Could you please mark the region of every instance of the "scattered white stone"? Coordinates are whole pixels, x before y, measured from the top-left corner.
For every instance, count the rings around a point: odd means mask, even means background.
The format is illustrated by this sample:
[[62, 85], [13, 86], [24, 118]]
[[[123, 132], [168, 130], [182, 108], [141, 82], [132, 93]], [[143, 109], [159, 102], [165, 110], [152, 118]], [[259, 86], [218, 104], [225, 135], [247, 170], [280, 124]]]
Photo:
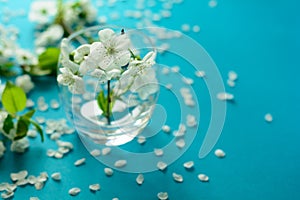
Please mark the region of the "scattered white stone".
[[104, 168], [104, 173], [108, 176], [112, 176], [113, 174], [113, 170], [110, 168]]
[[194, 82], [194, 80], [190, 78], [184, 77], [183, 76], [182, 80], [185, 84], [190, 85], [192, 85]]
[[37, 135], [37, 131], [35, 130], [28, 130], [27, 135], [28, 137], [35, 138]]
[[187, 115], [186, 123], [188, 127], [194, 127], [198, 124], [197, 123], [195, 116], [194, 116], [190, 114]]
[[165, 162], [161, 161], [160, 160], [157, 164], [157, 168], [162, 171], [166, 169], [167, 165]]
[[41, 116], [38, 116], [35, 118], [38, 123], [40, 124], [44, 124], [45, 122], [45, 118]]
[[59, 140], [57, 141], [56, 142], [59, 147], [65, 147], [69, 149], [73, 149], [73, 144], [69, 142]]
[[165, 85], [166, 89], [171, 90], [173, 86], [170, 82], [169, 84], [167, 84]]
[[111, 148], [110, 147], [106, 147], [102, 149], [102, 155], [105, 155], [103, 156], [110, 154], [111, 150]]
[[196, 25], [194, 25], [192, 29], [194, 31], [192, 32], [198, 33], [200, 30], [200, 26]]
[[166, 125], [162, 126], [162, 131], [166, 133], [169, 133], [171, 130], [170, 126]]
[[41, 200], [37, 197], [30, 197], [30, 199], [28, 200]]
[[51, 177], [53, 180], [57, 181], [61, 180], [61, 173], [60, 172], [56, 172], [52, 174]]
[[269, 123], [273, 121], [273, 116], [269, 113], [267, 113], [264, 118], [266, 122], [270, 122]]
[[202, 78], [206, 76], [206, 75], [205, 71], [196, 71], [195, 74], [197, 77]]
[[225, 153], [222, 149], [216, 149], [214, 153], [215, 153], [215, 155], [219, 158], [224, 158], [226, 154]]
[[17, 181], [16, 184], [18, 186], [22, 186], [28, 184], [28, 180], [26, 179], [21, 179]]
[[37, 182], [37, 178], [35, 176], [31, 175], [30, 176], [29, 175], [27, 179], [29, 184], [33, 185]]
[[186, 126], [184, 124], [180, 124], [178, 130], [173, 131], [173, 135], [176, 137], [181, 137], [185, 135], [186, 131]]
[[169, 74], [170, 70], [168, 67], [163, 67], [162, 70], [162, 74], [167, 75], [165, 74]]
[[97, 149], [95, 149], [90, 152], [91, 155], [97, 157], [95, 156], [100, 156], [101, 155], [101, 151]]
[[32, 99], [27, 99], [26, 103], [26, 107], [29, 108], [35, 107], [33, 106], [35, 105], [34, 101], [30, 100]]
[[25, 179], [28, 174], [28, 171], [27, 170], [23, 170], [17, 173], [11, 173], [10, 176], [12, 180], [12, 181], [16, 181], [20, 180]]
[[144, 181], [144, 177], [143, 174], [139, 174], [136, 179], [137, 184], [142, 185]]
[[182, 31], [186, 32], [190, 31], [190, 25], [188, 24], [182, 24], [181, 29]]
[[79, 159], [76, 161], [74, 163], [75, 166], [79, 166], [84, 164], [86, 159], [87, 158], [82, 158], [80, 159]]
[[6, 199], [10, 198], [14, 196], [14, 192], [12, 191], [6, 191], [2, 193], [1, 192], [1, 197], [2, 199]]
[[158, 199], [161, 200], [167, 200], [168, 198], [168, 193], [166, 192], [159, 192], [157, 195]]
[[100, 184], [91, 184], [90, 186], [89, 184], [89, 189], [94, 192], [97, 191], [101, 190], [100, 189]]
[[59, 159], [63, 158], [63, 154], [59, 152], [55, 152], [54, 157], [58, 159]]
[[162, 149], [156, 148], [154, 150], [154, 154], [157, 156], [162, 156], [164, 152], [163, 151]]
[[199, 180], [203, 182], [208, 182], [209, 181], [209, 177], [207, 175], [203, 174], [199, 174], [198, 177]]
[[228, 74], [228, 79], [232, 81], [233, 81], [237, 80], [238, 76], [236, 72], [234, 71], [229, 71]]
[[215, 0], [210, 0], [208, 3], [209, 7], [213, 8], [217, 6], [217, 1]]
[[34, 185], [34, 186], [36, 190], [40, 190], [44, 187], [44, 183], [42, 182], [36, 182]]
[[116, 197], [111, 200], [119, 200], [119, 198], [116, 198]]
[[227, 80], [227, 85], [230, 87], [235, 87], [235, 82], [231, 80]]
[[193, 168], [194, 164], [194, 162], [193, 161], [189, 161], [187, 162], [186, 162], [183, 164], [184, 168], [189, 169]]
[[56, 151], [52, 149], [48, 149], [46, 154], [47, 154], [48, 157], [54, 157], [56, 152]]
[[146, 137], [144, 136], [138, 136], [137, 141], [139, 144], [144, 144], [146, 141]]
[[72, 187], [69, 191], [69, 194], [72, 196], [76, 196], [77, 195], [81, 192], [80, 188], [74, 187], [73, 189]]
[[124, 167], [127, 163], [127, 161], [125, 160], [117, 160], [114, 164], [115, 167], [120, 168]]
[[51, 99], [50, 106], [52, 109], [58, 109], [60, 106], [59, 102], [55, 99], [53, 99], [52, 101]]
[[183, 178], [182, 175], [176, 173], [172, 173], [173, 178], [175, 181], [180, 183], [183, 182]]
[[61, 135], [59, 132], [54, 132], [56, 133], [51, 134], [50, 139], [52, 140], [56, 140], [60, 139]]
[[221, 92], [217, 94], [217, 98], [220, 100], [224, 101], [229, 100], [233, 100], [234, 99], [234, 95], [229, 93], [223, 92]]
[[182, 138], [176, 141], [176, 146], [181, 149], [184, 148], [185, 144], [185, 140]]
[[180, 71], [180, 67], [179, 66], [175, 66], [171, 68], [171, 71], [174, 73], [178, 73]]

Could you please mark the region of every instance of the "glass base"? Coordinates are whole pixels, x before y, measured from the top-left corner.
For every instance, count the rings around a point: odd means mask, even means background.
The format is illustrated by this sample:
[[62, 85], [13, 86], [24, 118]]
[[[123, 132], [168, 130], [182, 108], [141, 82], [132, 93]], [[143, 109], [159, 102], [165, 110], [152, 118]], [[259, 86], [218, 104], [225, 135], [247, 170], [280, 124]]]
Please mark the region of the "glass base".
[[108, 124], [106, 118], [102, 116], [102, 112], [99, 108], [96, 99], [83, 104], [80, 108], [76, 107], [72, 109], [79, 109], [72, 113], [79, 113], [74, 115], [74, 123], [78, 133], [84, 136], [88, 137], [98, 144], [110, 146], [118, 146], [126, 143], [132, 140], [146, 127], [148, 123], [153, 110], [154, 106], [150, 106], [146, 104], [138, 105], [132, 108], [127, 108], [125, 104], [121, 101], [116, 101], [113, 108], [113, 112], [111, 124]]

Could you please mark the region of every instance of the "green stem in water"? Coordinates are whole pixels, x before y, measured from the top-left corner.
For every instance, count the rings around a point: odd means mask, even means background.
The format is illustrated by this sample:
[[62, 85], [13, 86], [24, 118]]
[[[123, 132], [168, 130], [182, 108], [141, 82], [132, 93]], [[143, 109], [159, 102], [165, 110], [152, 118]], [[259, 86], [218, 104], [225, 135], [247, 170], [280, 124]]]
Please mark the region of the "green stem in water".
[[110, 80], [108, 80], [107, 83], [107, 114], [106, 116], [108, 124], [109, 125], [111, 124], [110, 113], [111, 99], [110, 84]]

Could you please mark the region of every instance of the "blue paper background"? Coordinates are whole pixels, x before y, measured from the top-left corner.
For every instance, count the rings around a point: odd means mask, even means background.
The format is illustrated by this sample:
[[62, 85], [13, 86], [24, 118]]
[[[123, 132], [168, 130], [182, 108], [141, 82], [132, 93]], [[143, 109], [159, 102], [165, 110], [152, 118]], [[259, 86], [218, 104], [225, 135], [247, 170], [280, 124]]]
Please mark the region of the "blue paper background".
[[[229, 70], [234, 70], [240, 75], [235, 88], [226, 88], [235, 95], [235, 103], [227, 103], [227, 113], [225, 125], [221, 136], [215, 148], [222, 148], [227, 154], [225, 159], [217, 159], [212, 152], [202, 160], [198, 160], [198, 151], [209, 121], [210, 109], [210, 103], [205, 84], [198, 79], [194, 86], [199, 93], [201, 112], [201, 121], [203, 128], [192, 145], [184, 155], [174, 163], [163, 173], [159, 171], [144, 174], [146, 180], [142, 186], [138, 186], [135, 181], [136, 175], [116, 171], [112, 177], [106, 177], [102, 171], [105, 166], [89, 155], [76, 134], [64, 138], [74, 143], [75, 149], [63, 159], [55, 160], [45, 156], [47, 148], [55, 148], [55, 144], [47, 138], [45, 144], [40, 143], [38, 138], [31, 141], [31, 147], [27, 153], [20, 155], [7, 151], [4, 157], [0, 159], [0, 182], [9, 181], [9, 174], [26, 168], [30, 174], [38, 175], [42, 171], [46, 170], [50, 174], [56, 171], [62, 172], [62, 181], [58, 183], [52, 180], [48, 180], [43, 190], [37, 191], [31, 186], [16, 189], [15, 199], [27, 199], [31, 196], [37, 196], [41, 199], [110, 199], [117, 197], [122, 200], [143, 199], [156, 199], [156, 194], [161, 191], [167, 191], [170, 199], [211, 199], [215, 200], [228, 199], [299, 199], [300, 158], [299, 149], [300, 138], [299, 117], [300, 107], [299, 80], [300, 25], [299, 2], [294, 0], [288, 1], [279, 0], [275, 1], [256, 1], [219, 0], [216, 8], [210, 8], [207, 1], [186, 0], [182, 4], [174, 6], [171, 19], [163, 20], [157, 24], [173, 29], [179, 29], [183, 23], [193, 24], [199, 24], [202, 30], [198, 33], [189, 33], [188, 35], [198, 41], [207, 51], [215, 61], [225, 82]], [[9, 21], [21, 30], [20, 35], [21, 46], [25, 48], [33, 48], [33, 24], [28, 22], [28, 18], [16, 18]], [[52, 99], [58, 99], [56, 83], [55, 79], [47, 79], [46, 85], [40, 80], [36, 86], [36, 90], [30, 94], [32, 99], [36, 99], [43, 94], [48, 102]], [[11, 9], [23, 9], [28, 10], [31, 1], [27, 0], [0, 3], [0, 10], [7, 6]], [[134, 6], [134, 1], [120, 2], [121, 6], [110, 8], [99, 8], [100, 15], [107, 15], [114, 9], [121, 12]], [[180, 65], [182, 74], [191, 74], [189, 67], [184, 67], [184, 62], [176, 63], [167, 57], [162, 62], [171, 66]], [[57, 111], [51, 110], [46, 113], [38, 114], [51, 118], [61, 118], [65, 116], [62, 109]], [[109, 20], [109, 23], [128, 26], [133, 26], [133, 20], [123, 19], [117, 21]], [[74, 186], [82, 188], [82, 192], [76, 197], [68, 196], [68, 190]], [[172, 180], [172, 171], [184, 175], [184, 183], [177, 183]], [[194, 170], [187, 171], [181, 166], [187, 160], [195, 160]], [[100, 182], [101, 190], [95, 193], [89, 192], [88, 185]], [[198, 173], [206, 173], [210, 178], [209, 183], [202, 183], [197, 178]], [[87, 157], [86, 164], [80, 167], [74, 167], [73, 162], [82, 157]], [[269, 124], [264, 121], [264, 115], [269, 112], [274, 116], [274, 121]], [[178, 121], [167, 118], [170, 125], [176, 129]], [[159, 102], [163, 103], [169, 100], [165, 96], [160, 96]], [[175, 111], [168, 109], [168, 116], [174, 115]], [[149, 148], [146, 142], [144, 149]]]

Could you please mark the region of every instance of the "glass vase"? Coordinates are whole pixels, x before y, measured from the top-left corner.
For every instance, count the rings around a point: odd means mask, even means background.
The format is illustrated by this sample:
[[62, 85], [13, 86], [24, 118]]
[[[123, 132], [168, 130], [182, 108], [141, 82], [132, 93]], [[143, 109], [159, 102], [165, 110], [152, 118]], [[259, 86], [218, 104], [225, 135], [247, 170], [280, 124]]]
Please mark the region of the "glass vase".
[[[62, 104], [66, 113], [67, 117], [73, 124], [80, 136], [90, 139], [94, 142], [102, 145], [115, 146], [124, 144], [135, 138], [147, 125], [150, 119], [158, 97], [159, 89], [158, 82], [156, 78], [156, 74], [155, 65], [142, 69], [136, 68], [134, 73], [129, 73], [129, 69], [132, 70], [131, 64], [127, 64], [118, 68], [118, 75], [110, 77], [103, 79], [94, 75], [94, 71], [85, 72], [80, 78], [81, 84], [80, 91], [76, 91], [76, 87], [73, 81], [61, 83], [64, 80], [62, 76], [63, 69], [68, 65], [72, 64], [80, 66], [79, 63], [72, 63], [72, 58], [76, 53], [78, 47], [86, 44], [91, 45], [91, 43], [99, 41], [99, 31], [109, 29], [114, 31], [116, 35], [121, 34], [125, 34], [130, 43], [130, 53], [131, 55], [130, 62], [142, 62], [149, 52], [156, 54], [155, 48], [153, 46], [150, 39], [143, 33], [137, 30], [125, 29], [118, 27], [111, 26], [107, 27], [103, 26], [95, 26], [78, 31], [62, 41], [62, 45], [58, 68], [59, 92]], [[88, 52], [83, 58], [83, 60], [87, 58]], [[75, 76], [79, 73], [74, 72]]]

